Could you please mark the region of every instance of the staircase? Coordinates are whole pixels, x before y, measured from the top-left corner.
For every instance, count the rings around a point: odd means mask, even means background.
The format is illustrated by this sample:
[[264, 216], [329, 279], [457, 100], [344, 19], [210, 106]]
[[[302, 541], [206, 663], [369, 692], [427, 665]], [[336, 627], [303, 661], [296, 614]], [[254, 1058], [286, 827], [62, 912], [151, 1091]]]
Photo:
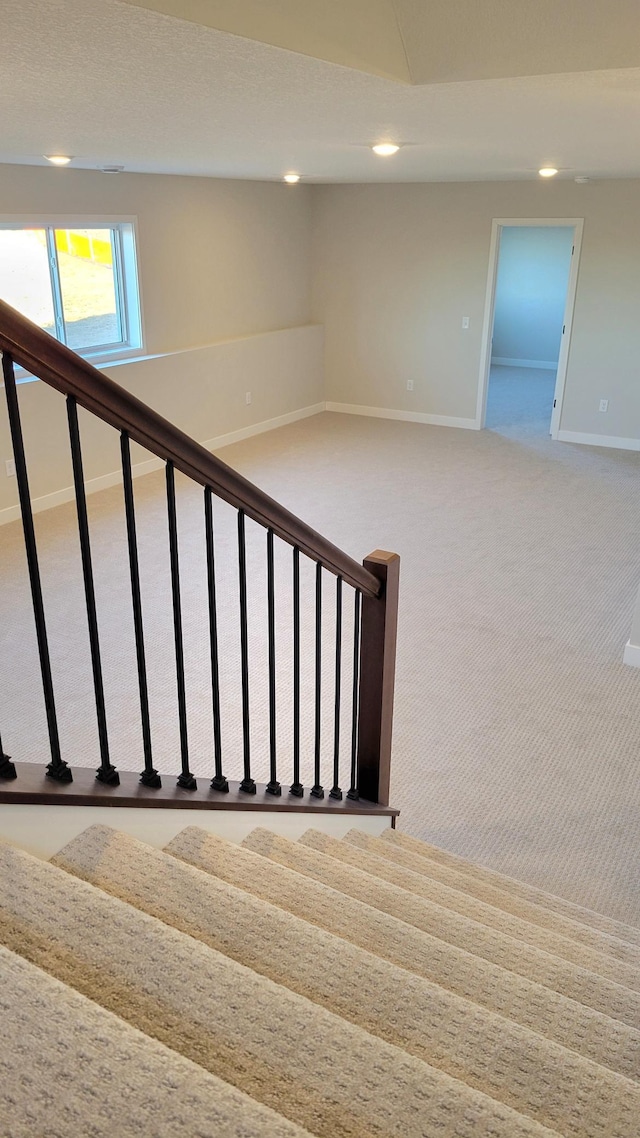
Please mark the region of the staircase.
[[[26, 556], [48, 742], [46, 764], [23, 761], [44, 748], [24, 740], [20, 711], [10, 707], [11, 690], [4, 697], [0, 727], [0, 808], [30, 805], [125, 807], [129, 809], [248, 810], [397, 815], [389, 796], [400, 558], [394, 553], [376, 549], [361, 564], [138, 399], [0, 299], [0, 355]], [[72, 614], [86, 627], [94, 699], [59, 697], [65, 678], [50, 646], [50, 599], [43, 585], [43, 550], [39, 545], [29, 481], [28, 442], [23, 431], [18, 367], [53, 389], [52, 425], [60, 415], [67, 420], [83, 588], [64, 595], [65, 624], [74, 628]], [[102, 637], [111, 613], [100, 605], [94, 570], [94, 545], [84, 472], [81, 420], [89, 414], [108, 428], [106, 436], [119, 443], [120, 465], [109, 477], [122, 483], [134, 654], [119, 661], [127, 698], [119, 701], [106, 683]], [[146, 582], [140, 565], [132, 448], [134, 444], [166, 472], [166, 516], [153, 519], [168, 543], [155, 554], [169, 572], [172, 636], [152, 631], [173, 660], [168, 675], [149, 657], [146, 613], [163, 611], [169, 598], [154, 578]], [[100, 765], [87, 782], [87, 757], [79, 747], [70, 753], [68, 729], [76, 721], [94, 725]], [[198, 522], [185, 538], [177, 479], [202, 496]], [[208, 630], [208, 648], [195, 680], [187, 681], [188, 651], [196, 626]], [[113, 721], [124, 721], [125, 752], [136, 756], [137, 773], [114, 765]], [[167, 721], [176, 738], [164, 760], [180, 764], [169, 784], [157, 750], [165, 743]], [[195, 623], [184, 619], [185, 579], [200, 599]], [[220, 518], [233, 519], [234, 541], [221, 539]], [[211, 724], [194, 747], [194, 718]], [[28, 637], [30, 630], [18, 622], [13, 637]], [[154, 710], [153, 691], [163, 707], [162, 721]]]
[[389, 828], [379, 839], [352, 829], [342, 841], [311, 828], [297, 843], [258, 827], [239, 846], [191, 825], [160, 851], [106, 826], [91, 826], [47, 863], [9, 845], [0, 846], [0, 954], [5, 980], [0, 992], [3, 1033], [1, 1131], [8, 1138], [151, 1135], [245, 1138], [314, 1135], [320, 1138], [514, 1138], [556, 1135], [578, 1138], [638, 1138], [640, 1123], [640, 931], [480, 868]]

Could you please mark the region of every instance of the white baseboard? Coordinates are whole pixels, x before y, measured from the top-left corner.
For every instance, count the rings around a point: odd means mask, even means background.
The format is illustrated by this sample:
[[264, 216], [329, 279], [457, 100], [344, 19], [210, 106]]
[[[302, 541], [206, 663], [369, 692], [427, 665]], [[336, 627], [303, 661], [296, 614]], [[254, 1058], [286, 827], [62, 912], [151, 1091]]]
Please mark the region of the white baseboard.
[[475, 419], [440, 415], [394, 409], [347, 404], [329, 401], [325, 403], [325, 410], [335, 412], [363, 416], [405, 421], [440, 426], [465, 429], [478, 429], [478, 425]]
[[640, 646], [631, 643], [631, 641], [628, 641], [625, 647], [623, 657], [623, 662], [628, 665], [640, 668]]
[[640, 439], [634, 438], [628, 438], [563, 430], [559, 430], [557, 436], [558, 441], [594, 446], [635, 451], [640, 451]]
[[326, 406], [324, 402], [319, 403], [270, 419], [248, 427], [239, 429], [206, 441], [202, 444], [207, 450], [216, 451], [224, 447], [243, 440], [290, 424], [296, 421], [315, 415], [324, 411]]
[[553, 361], [537, 360], [501, 357], [492, 357], [491, 362], [492, 365], [549, 370], [557, 370], [558, 363]]
[[[40, 513], [75, 500], [74, 487], [66, 487], [60, 490], [32, 499], [31, 503], [33, 514]], [[122, 483], [122, 473], [117, 471], [85, 481], [85, 493], [89, 495], [112, 487]], [[162, 467], [163, 463], [160, 459], [154, 458], [132, 466], [132, 477], [139, 477]], [[0, 526], [20, 519], [21, 514], [19, 505], [2, 509], [0, 513]]]
[[[201, 443], [208, 450], [214, 451], [248, 438], [289, 424], [324, 411], [326, 405], [322, 402], [216, 437]], [[68, 487], [33, 499], [31, 503], [34, 514], [43, 512], [74, 500], [75, 496], [73, 487]], [[122, 474], [119, 470], [88, 480], [85, 484], [85, 490], [88, 495], [122, 484]], [[161, 459], [154, 457], [132, 466], [132, 474], [135, 479], [159, 469], [164, 465]], [[0, 526], [20, 519], [21, 514], [19, 505], [0, 509]]]

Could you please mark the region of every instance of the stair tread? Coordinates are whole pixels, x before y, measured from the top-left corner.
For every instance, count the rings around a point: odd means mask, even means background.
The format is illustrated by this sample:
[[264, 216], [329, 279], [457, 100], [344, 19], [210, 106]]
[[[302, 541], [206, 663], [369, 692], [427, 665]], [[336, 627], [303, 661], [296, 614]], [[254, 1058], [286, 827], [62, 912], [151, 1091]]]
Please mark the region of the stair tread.
[[0, 940], [104, 1006], [267, 1105], [276, 1105], [281, 1114], [323, 1138], [370, 1138], [383, 1136], [480, 1138], [537, 1138], [554, 1132], [385, 1042], [147, 914], [52, 865], [9, 847], [0, 849]]
[[541, 910], [529, 904], [527, 915], [517, 915], [500, 907], [494, 889], [490, 899], [463, 890], [456, 884], [445, 884], [433, 870], [442, 868], [427, 859], [391, 846], [360, 831], [350, 830], [342, 841], [368, 856], [353, 862], [361, 865], [368, 871], [410, 891], [414, 891], [470, 918], [542, 950], [564, 958], [624, 986], [640, 991], [640, 956], [634, 948], [585, 928], [583, 940], [580, 927], [568, 928], [569, 922], [564, 922], [565, 932], [532, 922]]
[[[348, 863], [347, 858], [358, 851], [339, 841], [341, 857], [335, 857], [311, 846], [313, 832], [307, 831], [304, 841], [295, 842], [295, 869], [329, 883], [342, 892], [391, 914], [449, 944], [535, 982], [635, 1028], [640, 1029], [640, 994], [613, 983], [575, 965], [500, 934], [432, 902], [384, 881]], [[254, 849], [252, 833], [243, 843]], [[318, 862], [319, 856], [328, 860]]]
[[640, 947], [557, 913], [546, 906], [529, 900], [502, 889], [499, 882], [490, 882], [445, 865], [423, 853], [363, 832], [355, 827], [346, 834], [344, 840], [379, 856], [385, 857], [397, 865], [421, 874], [444, 887], [451, 888], [497, 911], [547, 932], [548, 937], [560, 937], [571, 944], [578, 944], [602, 954], [610, 956], [640, 971]]
[[292, 841], [258, 828], [239, 847], [194, 826], [179, 833], [165, 848], [175, 856], [244, 889], [400, 966], [542, 1035], [635, 1080], [640, 1077], [640, 1033], [622, 1023], [463, 951], [353, 897], [346, 906], [344, 894], [334, 887], [297, 871], [298, 846]]
[[67, 1138], [90, 1134], [95, 1138], [138, 1138], [141, 1134], [172, 1138], [177, 1134], [196, 1134], [206, 1138], [310, 1138], [308, 1133], [124, 1021], [13, 952], [0, 945], [0, 969], [4, 980], [0, 988], [0, 1015], [3, 1027], [0, 1092], [0, 1110], [5, 1138], [31, 1138], [46, 1134], [48, 1138]]
[[640, 946], [640, 928], [614, 919], [564, 898], [557, 896], [529, 883], [518, 880], [501, 872], [481, 865], [396, 829], [388, 828], [380, 835], [384, 840], [403, 847], [477, 879], [495, 885], [499, 888], [568, 918], [606, 933], [617, 939]]
[[406, 894], [412, 894], [421, 900], [423, 919], [430, 917], [431, 924], [438, 928], [436, 935], [466, 947], [472, 943], [474, 952], [590, 1005], [639, 1027], [638, 1013], [640, 1002], [638, 973], [607, 957], [604, 964], [598, 965], [598, 971], [578, 965], [522, 941], [497, 929], [482, 925], [432, 900], [433, 887], [429, 878], [400, 866], [361, 847], [313, 829], [307, 831], [298, 839], [298, 843], [322, 852], [346, 865], [359, 869], [375, 880], [377, 890], [381, 881]]
[[[253, 831], [223, 859], [220, 846], [206, 832], [190, 826], [168, 845], [172, 852], [205, 869], [214, 862], [218, 874], [235, 883], [244, 858], [248, 857], [253, 889], [269, 900], [471, 1000], [508, 1017], [631, 1078], [640, 1077], [640, 1032], [617, 1020], [444, 941], [376, 906], [370, 895], [370, 878], [359, 870], [351, 871], [330, 857], [310, 849], [302, 850], [297, 843], [259, 827]], [[344, 902], [347, 889], [350, 903]]]
[[[632, 1135], [640, 1109], [640, 1086], [518, 1024], [474, 1004], [254, 895], [250, 878], [238, 887], [105, 826], [95, 826], [70, 842], [52, 862], [160, 919], [291, 990], [544, 1125], [576, 1138], [607, 1132]], [[213, 839], [233, 857], [238, 851], [229, 842]], [[581, 1117], [574, 1112], [577, 1098], [583, 1105]], [[365, 985], [369, 998], [361, 999]]]

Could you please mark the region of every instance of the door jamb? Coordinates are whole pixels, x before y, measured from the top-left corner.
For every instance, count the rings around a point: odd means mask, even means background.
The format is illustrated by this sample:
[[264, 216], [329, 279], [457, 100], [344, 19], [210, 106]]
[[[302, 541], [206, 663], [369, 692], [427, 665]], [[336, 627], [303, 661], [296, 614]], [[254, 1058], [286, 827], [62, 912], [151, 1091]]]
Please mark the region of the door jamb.
[[506, 227], [562, 227], [573, 228], [574, 234], [572, 259], [568, 283], [563, 324], [564, 329], [561, 341], [550, 429], [551, 437], [557, 440], [560, 425], [568, 362], [584, 222], [583, 218], [499, 218], [492, 221], [488, 271], [482, 332], [475, 428], [482, 429], [485, 425], [487, 399], [495, 308], [495, 298], [501, 230]]

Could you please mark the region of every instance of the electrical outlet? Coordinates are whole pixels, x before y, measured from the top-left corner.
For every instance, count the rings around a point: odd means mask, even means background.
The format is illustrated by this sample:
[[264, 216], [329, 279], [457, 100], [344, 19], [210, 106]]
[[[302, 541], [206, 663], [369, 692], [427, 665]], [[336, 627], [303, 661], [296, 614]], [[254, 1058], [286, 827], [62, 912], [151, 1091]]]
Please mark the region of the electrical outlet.
[[245, 393], [245, 401], [246, 405], [250, 405], [252, 402], [252, 392], [249, 391]]
[[409, 392], [413, 392], [414, 388], [414, 381], [410, 379], [411, 380], [407, 380], [407, 391]]
[[468, 330], [470, 326], [470, 318], [467, 316], [463, 316], [462, 319], [462, 329], [464, 330]]
[[9, 459], [5, 461], [6, 477], [15, 477], [16, 474], [15, 463], [14, 459]]
[[608, 411], [608, 399], [601, 399], [599, 405], [599, 411], [604, 413]]

